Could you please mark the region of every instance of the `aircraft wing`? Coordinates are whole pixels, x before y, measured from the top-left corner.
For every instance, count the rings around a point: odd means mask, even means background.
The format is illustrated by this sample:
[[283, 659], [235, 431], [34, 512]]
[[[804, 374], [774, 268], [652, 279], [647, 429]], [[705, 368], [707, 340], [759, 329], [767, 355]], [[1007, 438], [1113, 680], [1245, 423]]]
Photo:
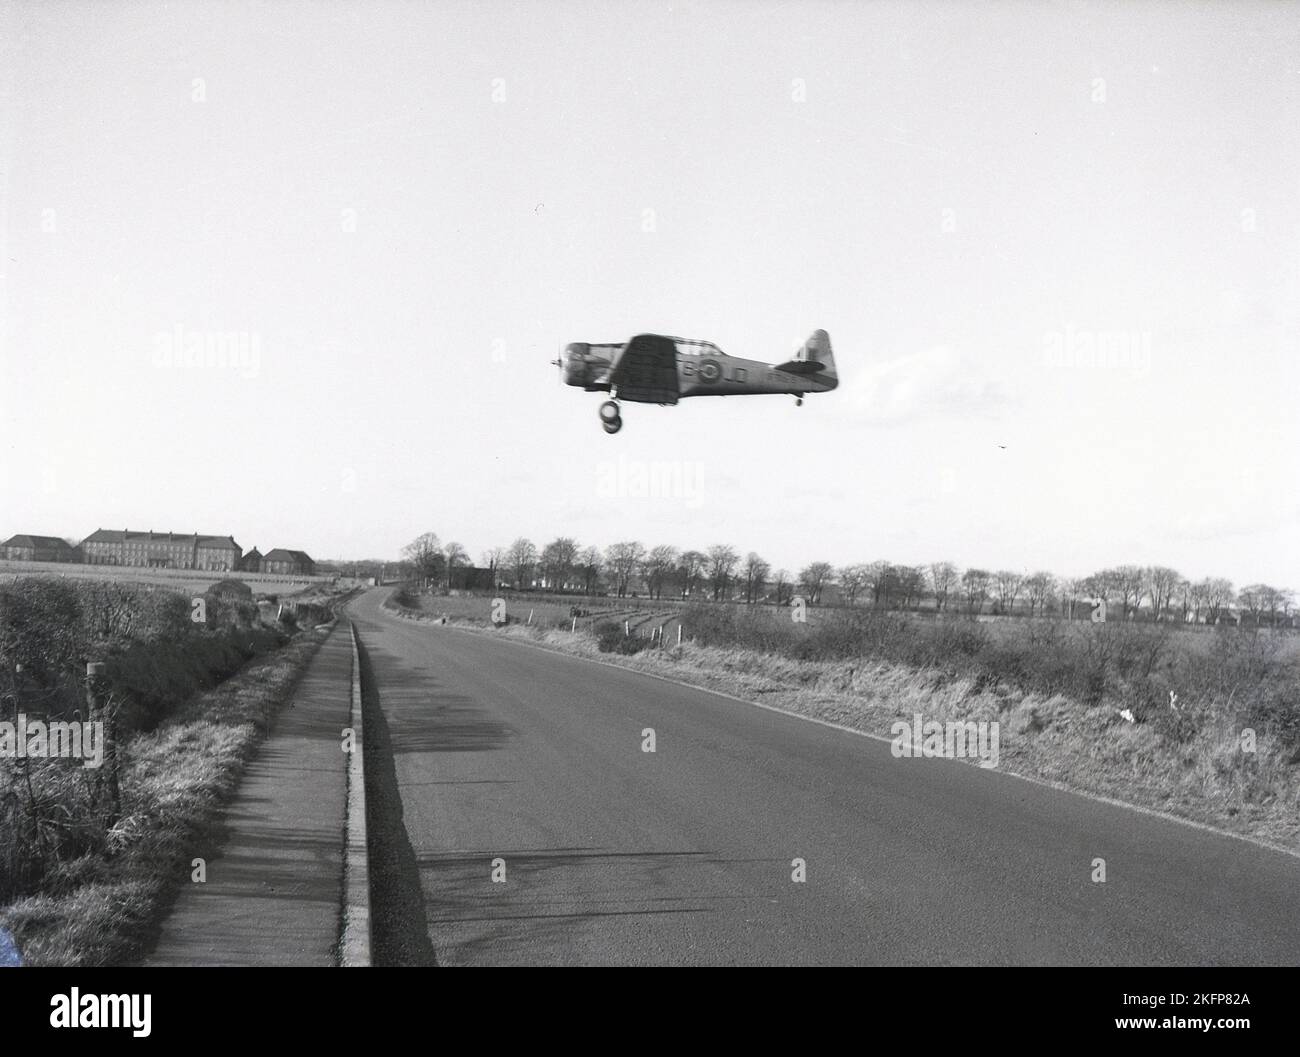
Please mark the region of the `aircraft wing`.
[[647, 334], [635, 336], [628, 341], [611, 369], [610, 383], [621, 400], [665, 404], [676, 404], [679, 398], [676, 343], [668, 337]]

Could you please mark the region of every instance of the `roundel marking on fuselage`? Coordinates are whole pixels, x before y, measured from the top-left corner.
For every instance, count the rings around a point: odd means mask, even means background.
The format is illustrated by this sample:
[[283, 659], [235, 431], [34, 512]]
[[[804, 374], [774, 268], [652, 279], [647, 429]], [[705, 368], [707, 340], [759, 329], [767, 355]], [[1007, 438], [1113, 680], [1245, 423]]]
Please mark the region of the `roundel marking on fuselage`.
[[701, 359], [697, 370], [698, 376], [703, 383], [708, 384], [714, 384], [719, 381], [722, 375], [722, 369], [715, 359]]

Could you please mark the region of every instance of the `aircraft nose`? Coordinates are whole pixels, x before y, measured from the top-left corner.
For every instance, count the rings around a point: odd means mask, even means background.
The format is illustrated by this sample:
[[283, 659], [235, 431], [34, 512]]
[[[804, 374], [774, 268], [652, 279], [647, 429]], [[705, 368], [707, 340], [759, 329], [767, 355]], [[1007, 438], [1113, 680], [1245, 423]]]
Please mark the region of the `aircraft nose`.
[[580, 384], [580, 380], [586, 369], [586, 357], [588, 346], [584, 343], [569, 343], [565, 349], [563, 359], [563, 368], [566, 384]]

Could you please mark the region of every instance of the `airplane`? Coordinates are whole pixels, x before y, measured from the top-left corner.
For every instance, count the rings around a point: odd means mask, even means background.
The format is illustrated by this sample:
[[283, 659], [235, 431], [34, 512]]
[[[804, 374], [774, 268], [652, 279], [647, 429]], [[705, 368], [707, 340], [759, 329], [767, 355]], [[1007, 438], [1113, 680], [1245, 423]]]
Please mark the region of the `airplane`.
[[624, 343], [568, 343], [562, 358], [551, 362], [562, 370], [563, 383], [592, 392], [609, 392], [611, 398], [600, 406], [599, 417], [606, 434], [618, 433], [622, 425], [619, 401], [675, 405], [682, 397], [779, 394], [795, 395], [797, 407], [802, 404], [804, 394], [831, 391], [839, 384], [828, 333], [818, 329], [786, 362], [774, 364], [728, 356], [712, 342], [653, 334], [638, 334]]

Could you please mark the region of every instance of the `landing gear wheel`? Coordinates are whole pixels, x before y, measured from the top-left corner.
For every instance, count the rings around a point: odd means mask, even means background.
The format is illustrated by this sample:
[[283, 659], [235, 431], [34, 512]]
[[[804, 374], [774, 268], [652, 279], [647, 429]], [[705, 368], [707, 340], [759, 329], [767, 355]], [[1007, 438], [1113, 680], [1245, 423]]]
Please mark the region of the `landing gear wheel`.
[[796, 398], [796, 407], [801, 407], [803, 403], [803, 399], [801, 396]]
[[608, 421], [603, 421], [602, 426], [606, 433], [611, 434], [617, 433], [622, 427], [622, 422], [621, 417]]
[[603, 423], [607, 423], [617, 421], [620, 417], [620, 409], [618, 403], [612, 400], [602, 403], [599, 409], [599, 415]]

